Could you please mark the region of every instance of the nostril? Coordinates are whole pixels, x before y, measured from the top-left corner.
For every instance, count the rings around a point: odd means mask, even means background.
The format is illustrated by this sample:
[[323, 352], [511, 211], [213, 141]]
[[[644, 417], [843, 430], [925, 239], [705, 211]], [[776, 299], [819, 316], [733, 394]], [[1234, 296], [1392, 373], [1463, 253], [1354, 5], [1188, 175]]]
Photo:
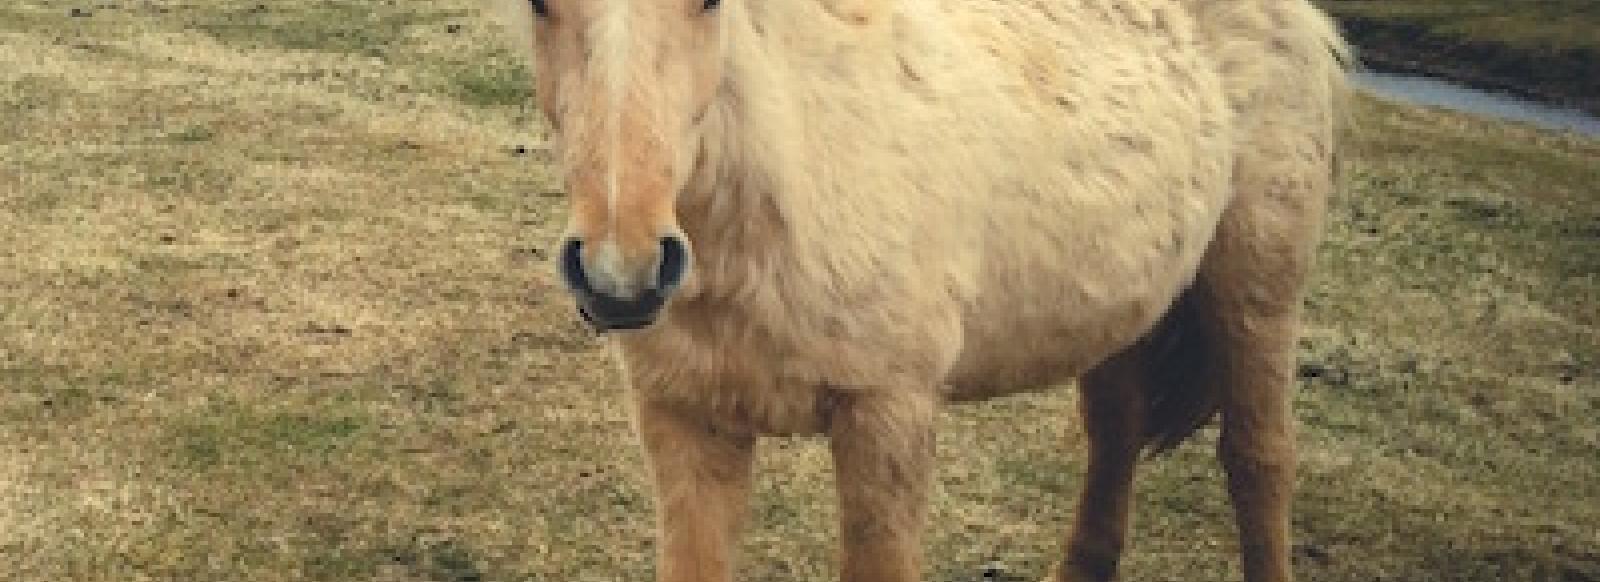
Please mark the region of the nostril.
[[579, 239], [573, 238], [567, 240], [562, 246], [559, 259], [560, 273], [566, 285], [574, 292], [585, 295], [592, 294], [592, 288], [583, 270], [582, 261], [582, 243]]
[[681, 284], [688, 269], [690, 259], [686, 243], [678, 236], [668, 236], [661, 239], [661, 254], [657, 276], [657, 288], [663, 294], [669, 293]]

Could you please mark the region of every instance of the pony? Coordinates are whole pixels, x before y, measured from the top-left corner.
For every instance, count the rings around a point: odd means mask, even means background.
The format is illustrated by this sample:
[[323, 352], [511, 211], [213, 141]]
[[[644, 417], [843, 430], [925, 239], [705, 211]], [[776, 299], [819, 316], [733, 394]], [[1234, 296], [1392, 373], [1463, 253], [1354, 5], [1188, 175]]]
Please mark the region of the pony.
[[944, 406], [1076, 382], [1088, 445], [1087, 474], [1055, 578], [1064, 582], [1112, 580], [1125, 547], [1136, 464], [1142, 454], [1165, 452], [1214, 418], [1247, 582], [1291, 581], [1289, 522], [1296, 452], [1289, 399], [1302, 294], [1336, 176], [1336, 141], [1350, 55], [1333, 22], [1305, 0], [488, 0], [531, 66], [535, 104], [551, 132], [554, 167], [567, 190], [570, 224], [552, 261], [582, 317], [603, 333], [622, 372], [657, 503], [658, 582], [726, 582], [734, 576], [732, 552], [750, 491], [753, 444], [761, 436], [826, 435], [836, 470], [841, 578], [848, 582], [911, 582], [919, 579], [938, 412]]

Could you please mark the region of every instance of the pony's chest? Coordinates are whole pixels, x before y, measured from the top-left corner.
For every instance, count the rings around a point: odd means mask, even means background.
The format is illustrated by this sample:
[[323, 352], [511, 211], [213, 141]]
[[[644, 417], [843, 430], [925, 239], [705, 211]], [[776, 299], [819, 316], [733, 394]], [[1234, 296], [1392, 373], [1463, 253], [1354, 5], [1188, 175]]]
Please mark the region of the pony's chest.
[[[833, 407], [841, 394], [875, 391], [931, 390], [942, 383], [944, 372], [953, 363], [960, 342], [956, 314], [940, 318], [924, 310], [914, 314], [862, 306], [852, 308], [809, 306], [802, 300], [785, 301], [785, 307], [770, 306], [760, 309], [722, 305], [699, 305], [691, 298], [653, 329], [624, 340], [620, 352], [632, 386], [641, 397], [673, 403], [725, 428], [767, 435], [802, 435], [826, 432]], [[889, 321], [910, 321], [915, 324], [890, 325]]]
[[687, 410], [693, 410], [705, 421], [729, 430], [766, 435], [807, 435], [825, 432], [830, 389], [826, 382], [812, 374], [803, 373], [795, 363], [773, 350], [763, 348], [757, 343], [718, 342], [713, 345], [684, 343], [683, 338], [667, 338], [632, 343], [619, 354], [628, 372], [631, 386], [643, 398], [669, 403]]

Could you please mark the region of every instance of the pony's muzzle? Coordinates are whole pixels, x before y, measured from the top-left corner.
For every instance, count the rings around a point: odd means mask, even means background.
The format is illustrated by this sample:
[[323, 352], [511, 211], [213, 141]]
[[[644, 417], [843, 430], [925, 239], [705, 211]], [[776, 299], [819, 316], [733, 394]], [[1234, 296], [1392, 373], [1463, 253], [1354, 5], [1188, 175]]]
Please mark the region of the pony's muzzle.
[[682, 282], [688, 270], [690, 258], [686, 242], [678, 235], [661, 237], [655, 256], [648, 260], [636, 262], [643, 268], [630, 269], [625, 262], [610, 257], [595, 259], [585, 252], [584, 241], [570, 237], [562, 246], [559, 260], [562, 279], [575, 297], [580, 315], [600, 332], [641, 329], [653, 324], [672, 293]]

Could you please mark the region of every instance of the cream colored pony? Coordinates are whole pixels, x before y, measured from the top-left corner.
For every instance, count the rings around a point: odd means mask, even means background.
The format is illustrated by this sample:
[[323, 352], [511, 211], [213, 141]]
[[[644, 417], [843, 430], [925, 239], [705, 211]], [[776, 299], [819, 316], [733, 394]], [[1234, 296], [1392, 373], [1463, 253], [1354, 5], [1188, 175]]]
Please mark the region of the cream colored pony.
[[938, 413], [945, 402], [975, 400], [1079, 378], [1089, 447], [1089, 470], [1058, 578], [1069, 581], [1112, 580], [1125, 543], [1135, 462], [1142, 449], [1165, 450], [1220, 411], [1222, 460], [1236, 514], [1247, 581], [1289, 581], [1288, 531], [1295, 451], [1287, 395], [1294, 355], [1299, 297], [1332, 181], [1333, 137], [1343, 81], [1343, 46], [1329, 21], [1303, 0], [493, 0], [534, 63], [537, 102], [553, 127], [573, 217], [558, 263], [586, 319], [612, 335], [635, 399], [637, 428], [651, 466], [659, 508], [658, 581], [719, 582], [732, 578], [732, 548], [747, 501], [753, 442], [758, 435], [826, 433], [836, 462], [844, 581], [917, 581]]

